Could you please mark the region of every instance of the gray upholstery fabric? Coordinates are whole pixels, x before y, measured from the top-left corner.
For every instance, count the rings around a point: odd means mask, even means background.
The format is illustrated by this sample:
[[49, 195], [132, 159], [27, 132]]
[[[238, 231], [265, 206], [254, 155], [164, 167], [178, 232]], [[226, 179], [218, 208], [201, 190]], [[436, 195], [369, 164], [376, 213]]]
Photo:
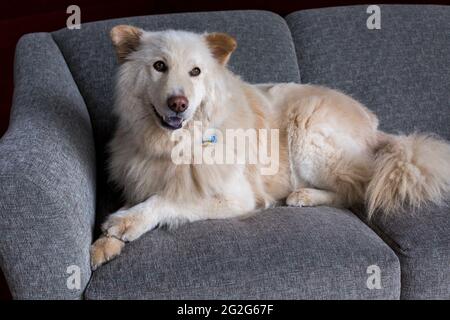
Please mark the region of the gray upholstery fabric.
[[52, 33], [65, 58], [84, 98], [93, 122], [93, 128], [97, 146], [98, 178], [98, 213], [101, 221], [103, 216], [115, 209], [117, 196], [113, 193], [113, 189], [106, 185], [106, 173], [101, 170], [105, 167], [105, 144], [110, 138], [115, 124], [111, 114], [113, 99], [113, 92], [114, 76], [117, 65], [116, 55], [109, 37], [109, 32], [113, 26], [121, 24], [130, 24], [151, 31], [170, 29], [190, 30], [195, 32], [216, 31], [227, 32], [236, 37], [238, 44], [238, 48], [231, 58], [230, 67], [245, 79], [252, 82], [291, 81], [299, 81], [295, 52], [286, 23], [280, 16], [269, 12], [259, 11], [231, 11], [227, 12], [214, 12], [145, 16], [83, 24], [82, 30], [69, 30], [65, 29]]
[[[173, 231], [159, 229], [150, 232], [125, 247], [124, 251], [119, 257], [95, 271], [84, 296], [89, 299], [357, 299], [398, 299], [400, 294], [400, 272], [398, 260], [393, 251], [368, 227], [349, 211], [329, 208], [295, 208], [279, 207], [249, 218], [198, 222], [185, 225]], [[368, 279], [367, 268], [371, 265], [377, 265], [381, 271], [381, 289], [368, 289], [366, 284]]]
[[450, 202], [445, 205], [439, 206], [432, 205], [409, 214], [386, 217], [377, 217], [370, 225], [385, 241], [390, 247], [394, 249], [400, 260], [402, 272], [402, 282], [401, 299], [450, 299]]
[[[95, 216], [95, 169], [94, 144], [90, 121], [85, 104], [58, 48], [49, 34], [42, 33], [23, 36], [17, 46], [15, 66], [15, 88], [10, 127], [0, 141], [0, 266], [5, 275], [14, 298], [25, 299], [80, 298], [90, 276], [88, 248], [92, 240], [92, 232]], [[79, 266], [81, 273], [81, 290], [69, 290], [66, 284], [67, 268], [72, 265]]]
[[450, 7], [434, 6], [381, 5], [381, 30], [368, 30], [365, 23], [369, 16], [366, 12], [367, 6], [338, 7], [302, 11], [293, 13], [286, 17], [295, 43], [302, 82], [320, 84], [339, 89], [361, 101], [377, 113], [380, 119], [380, 127], [390, 132], [403, 132], [422, 131], [439, 133], [445, 138], [450, 139], [450, 61]]
[[[363, 102], [378, 114], [383, 129], [393, 132], [411, 132], [417, 130], [437, 133], [446, 138], [450, 139], [450, 7], [434, 6], [383, 6], [381, 8], [381, 30], [370, 30], [366, 29], [367, 6], [344, 7], [296, 12], [286, 18], [292, 31], [303, 82], [317, 83], [340, 89]], [[403, 215], [375, 220], [372, 226], [399, 255], [402, 266], [402, 299], [450, 298], [450, 210], [448, 206], [423, 208], [414, 215]]]

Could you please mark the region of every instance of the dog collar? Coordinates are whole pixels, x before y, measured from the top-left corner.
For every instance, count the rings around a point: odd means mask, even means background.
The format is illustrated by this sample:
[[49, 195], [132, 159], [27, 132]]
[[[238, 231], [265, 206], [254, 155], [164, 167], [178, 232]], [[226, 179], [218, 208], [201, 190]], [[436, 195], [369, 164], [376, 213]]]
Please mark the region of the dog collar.
[[205, 138], [205, 136], [202, 140], [202, 143], [205, 144], [216, 143], [217, 141], [217, 136], [215, 135], [211, 135], [209, 136]]

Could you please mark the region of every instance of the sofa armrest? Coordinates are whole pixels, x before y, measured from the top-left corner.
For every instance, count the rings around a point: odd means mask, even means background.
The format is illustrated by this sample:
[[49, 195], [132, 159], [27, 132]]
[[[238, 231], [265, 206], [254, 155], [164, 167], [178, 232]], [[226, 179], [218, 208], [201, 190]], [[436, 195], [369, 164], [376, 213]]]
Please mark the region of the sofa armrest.
[[90, 120], [87, 108], [61, 52], [49, 33], [27, 34], [19, 40], [16, 50], [15, 65], [15, 89], [9, 129], [0, 141], [0, 267], [4, 273], [13, 296], [17, 299], [80, 299], [90, 278], [89, 253], [95, 217], [95, 148]]

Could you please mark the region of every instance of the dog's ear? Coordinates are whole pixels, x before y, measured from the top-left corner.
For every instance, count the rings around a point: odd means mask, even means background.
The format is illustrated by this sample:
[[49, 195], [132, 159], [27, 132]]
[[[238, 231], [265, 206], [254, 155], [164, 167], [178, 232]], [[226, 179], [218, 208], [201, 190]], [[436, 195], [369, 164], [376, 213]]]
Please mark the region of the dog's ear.
[[214, 57], [217, 61], [223, 65], [226, 65], [231, 55], [236, 48], [237, 44], [236, 40], [231, 36], [225, 33], [211, 33], [205, 35], [206, 41]]
[[140, 39], [143, 33], [143, 30], [132, 26], [126, 25], [118, 25], [111, 29], [110, 35], [113, 45], [115, 46], [117, 55], [120, 63], [123, 63], [128, 55], [134, 51], [136, 51], [140, 43]]

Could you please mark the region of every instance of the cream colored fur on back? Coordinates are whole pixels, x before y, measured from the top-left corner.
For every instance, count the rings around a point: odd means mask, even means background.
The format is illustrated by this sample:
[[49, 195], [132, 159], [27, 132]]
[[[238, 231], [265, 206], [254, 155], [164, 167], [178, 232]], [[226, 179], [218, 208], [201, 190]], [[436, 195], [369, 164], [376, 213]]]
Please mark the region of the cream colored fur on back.
[[[363, 105], [343, 93], [319, 86], [294, 84], [276, 84], [254, 85], [246, 83], [227, 69], [226, 64], [235, 46], [234, 39], [224, 34], [200, 35], [186, 32], [172, 31], [152, 33], [128, 26], [120, 26], [113, 29], [112, 38], [122, 63], [118, 75], [115, 111], [119, 119], [118, 128], [110, 145], [111, 156], [110, 167], [111, 178], [123, 190], [128, 206], [110, 216], [102, 227], [105, 235], [92, 246], [91, 253], [92, 264], [95, 268], [120, 253], [122, 247], [117, 240], [132, 241], [160, 224], [176, 225], [181, 221], [228, 218], [242, 215], [283, 202], [293, 206], [309, 206], [326, 205], [340, 207], [348, 207], [358, 204], [367, 204], [369, 217], [376, 213], [396, 214], [406, 206], [417, 207], [429, 201], [440, 202], [450, 193], [450, 148], [447, 142], [425, 135], [393, 136], [379, 131], [377, 117]], [[271, 176], [260, 175], [259, 165], [214, 165], [201, 164], [175, 165], [170, 157], [176, 142], [171, 140], [172, 131], [162, 127], [156, 113], [164, 113], [167, 96], [182, 92], [191, 102], [182, 129], [193, 130], [193, 121], [200, 121], [204, 128], [227, 129], [278, 129], [280, 133], [279, 173]], [[157, 74], [151, 67], [155, 59], [164, 59], [170, 65], [166, 74]], [[189, 68], [199, 65], [202, 72], [198, 78], [188, 78]]]

